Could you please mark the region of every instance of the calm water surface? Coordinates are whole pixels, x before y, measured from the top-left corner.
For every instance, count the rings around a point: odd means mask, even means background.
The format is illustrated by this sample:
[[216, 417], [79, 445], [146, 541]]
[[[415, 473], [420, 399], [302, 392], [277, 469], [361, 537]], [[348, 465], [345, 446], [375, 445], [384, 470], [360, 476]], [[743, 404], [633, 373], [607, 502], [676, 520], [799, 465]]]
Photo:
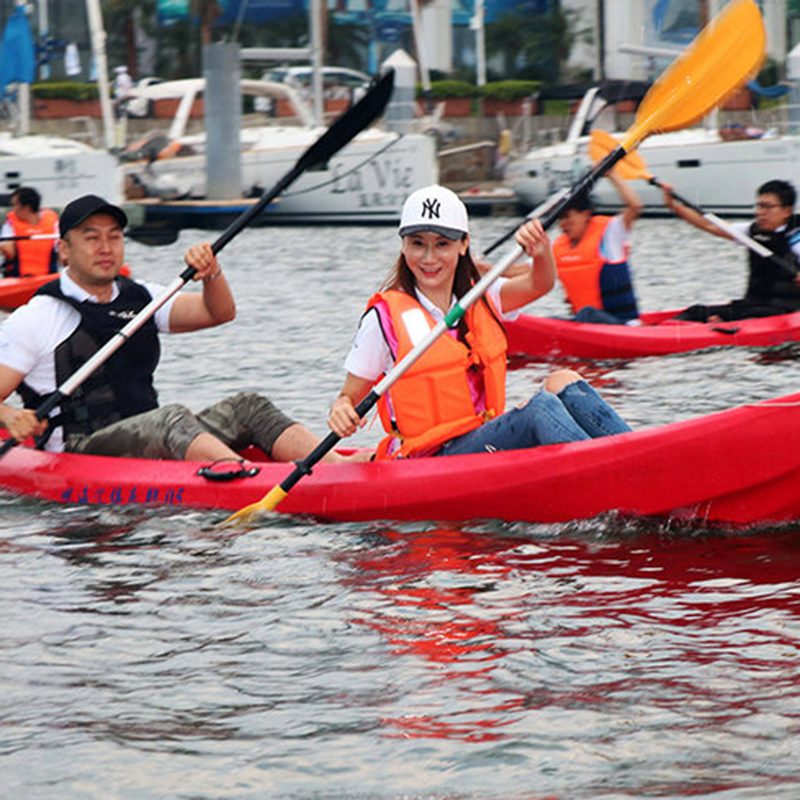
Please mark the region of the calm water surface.
[[[472, 524], [324, 524], [276, 515], [245, 534], [218, 531], [218, 513], [62, 507], [0, 495], [0, 798], [13, 800], [121, 798], [425, 798], [542, 800], [556, 798], [797, 798], [800, 794], [797, 742], [800, 731], [800, 528], [715, 532], [609, 517], [571, 525]], [[375, 288], [398, 249], [393, 231], [385, 228], [282, 228], [245, 231], [222, 253], [226, 271], [237, 295], [240, 317], [227, 328], [167, 340], [158, 377], [162, 401], [201, 406], [238, 389], [262, 390], [319, 433], [343, 377], [341, 365], [366, 298]], [[777, 351], [723, 350], [636, 361], [575, 364], [636, 427], [658, 424], [797, 390], [798, 350]], [[635, 231], [634, 267], [642, 306], [646, 310], [739, 297], [744, 285], [744, 255], [673, 220], [646, 220]], [[181, 271], [180, 254], [203, 234], [187, 230], [175, 246], [156, 250], [130, 244], [129, 259], [138, 276], [167, 283]], [[508, 380], [511, 402], [529, 395], [553, 365], [518, 362]], [[510, 219], [478, 219], [476, 244], [486, 247], [513, 223]], [[555, 292], [534, 307], [543, 313], [564, 312]], [[368, 445], [380, 436], [374, 426], [355, 440]]]

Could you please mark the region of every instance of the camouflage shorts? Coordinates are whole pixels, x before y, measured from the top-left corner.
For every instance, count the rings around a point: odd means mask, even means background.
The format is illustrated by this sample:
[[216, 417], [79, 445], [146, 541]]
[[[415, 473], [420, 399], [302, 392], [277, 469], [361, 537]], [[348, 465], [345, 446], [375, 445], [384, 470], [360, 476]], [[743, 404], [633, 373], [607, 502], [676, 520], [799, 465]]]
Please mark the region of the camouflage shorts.
[[72, 434], [67, 437], [66, 449], [71, 452], [122, 457], [157, 459], [182, 460], [191, 442], [203, 432], [213, 434], [234, 450], [241, 450], [250, 445], [256, 445], [269, 455], [276, 440], [294, 421], [281, 412], [268, 398], [249, 392], [242, 392], [217, 403], [196, 414], [180, 404], [168, 405], [112, 424], [92, 434]]

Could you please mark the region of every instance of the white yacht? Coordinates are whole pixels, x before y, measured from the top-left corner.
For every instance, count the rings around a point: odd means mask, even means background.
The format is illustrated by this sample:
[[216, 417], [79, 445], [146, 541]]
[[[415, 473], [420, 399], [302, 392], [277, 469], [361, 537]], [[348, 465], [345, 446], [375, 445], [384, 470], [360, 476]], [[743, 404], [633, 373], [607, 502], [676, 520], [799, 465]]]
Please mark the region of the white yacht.
[[[281, 197], [278, 203], [266, 210], [262, 222], [397, 222], [404, 198], [415, 189], [438, 181], [438, 166], [435, 138], [424, 134], [398, 134], [375, 126], [359, 134], [322, 168], [305, 173]], [[188, 133], [189, 114], [205, 88], [204, 78], [156, 83], [133, 93], [135, 102], [180, 99], [168, 133], [162, 132], [132, 148], [123, 158], [122, 171], [129, 199], [144, 197], [149, 217], [155, 216], [154, 197], [172, 205], [204, 200], [206, 196], [205, 132]], [[325, 130], [315, 124], [311, 110], [297, 92], [288, 84], [244, 78], [241, 82], [242, 96], [254, 96], [253, 106], [262, 112], [243, 116], [241, 131], [241, 198], [253, 198], [275, 185], [293, 166], [304, 151], [318, 139]]]
[[[647, 166], [649, 173], [660, 181], [672, 185], [679, 194], [708, 211], [735, 216], [751, 214], [757, 189], [765, 181], [775, 178], [787, 179], [800, 188], [800, 135], [780, 133], [778, 128], [765, 128], [742, 124], [712, 125], [650, 136], [641, 143], [638, 149]], [[593, 165], [588, 152], [591, 130], [596, 127], [623, 137], [617, 103], [623, 98], [633, 100], [619, 81], [590, 87], [581, 101], [565, 140], [553, 145], [535, 148], [509, 164], [506, 171], [506, 180], [516, 193], [521, 205], [532, 209], [562, 187], [571, 185]], [[595, 185], [593, 197], [597, 206], [606, 211], [620, 208], [620, 200], [612, 184], [602, 180]], [[664, 213], [661, 190], [642, 181], [635, 186], [649, 213]]]

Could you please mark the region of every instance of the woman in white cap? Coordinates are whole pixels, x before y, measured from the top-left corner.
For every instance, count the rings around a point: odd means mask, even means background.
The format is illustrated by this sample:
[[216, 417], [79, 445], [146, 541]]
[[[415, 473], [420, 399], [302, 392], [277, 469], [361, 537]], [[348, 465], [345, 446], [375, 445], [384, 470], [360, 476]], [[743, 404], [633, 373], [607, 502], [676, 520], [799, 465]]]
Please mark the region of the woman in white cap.
[[[626, 432], [631, 429], [576, 372], [558, 369], [544, 381], [544, 386], [525, 404], [504, 413], [507, 343], [502, 321], [514, 319], [519, 309], [550, 291], [555, 283], [556, 269], [549, 238], [538, 219], [523, 222], [516, 234], [516, 241], [531, 258], [530, 270], [494, 282], [483, 297], [469, 308], [456, 329], [438, 338], [379, 401], [378, 406], [387, 437], [378, 446], [376, 457], [447, 455], [522, 448], [559, 442], [575, 441]], [[480, 277], [469, 250], [469, 227], [466, 208], [454, 192], [435, 184], [412, 193], [404, 204], [400, 223], [401, 253], [381, 290], [371, 298], [345, 365], [348, 373], [342, 390], [330, 409], [329, 426], [339, 437], [350, 436], [363, 423], [354, 408], [380, 378], [422, 339]]]

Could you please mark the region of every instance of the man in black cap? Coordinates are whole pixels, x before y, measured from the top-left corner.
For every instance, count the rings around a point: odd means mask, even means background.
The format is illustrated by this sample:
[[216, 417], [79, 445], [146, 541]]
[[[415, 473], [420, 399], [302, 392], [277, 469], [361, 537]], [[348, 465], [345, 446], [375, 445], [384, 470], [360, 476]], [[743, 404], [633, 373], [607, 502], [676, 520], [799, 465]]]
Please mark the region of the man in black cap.
[[[57, 280], [41, 288], [28, 304], [15, 311], [0, 328], [0, 399], [5, 401], [15, 390], [23, 397], [24, 409], [0, 403], [0, 422], [18, 442], [32, 435], [45, 438], [47, 449], [115, 456], [212, 461], [238, 457], [236, 451], [254, 443], [275, 460], [293, 460], [305, 457], [320, 440], [306, 428], [287, 417], [265, 397], [244, 391], [195, 415], [181, 404], [159, 407], [153, 379], [160, 352], [159, 333], [192, 331], [228, 322], [235, 317], [235, 302], [218, 260], [208, 241], [192, 246], [185, 255], [186, 263], [197, 270], [193, 280], [201, 282], [202, 293], [176, 293], [120, 348], [56, 409], [49, 421], [36, 420], [34, 409], [97, 351], [110, 338], [163, 291], [163, 287], [131, 280], [119, 274], [124, 260], [125, 211], [95, 195], [87, 195], [70, 202], [60, 214], [58, 252], [65, 269]], [[336, 453], [327, 461], [343, 460]]]

